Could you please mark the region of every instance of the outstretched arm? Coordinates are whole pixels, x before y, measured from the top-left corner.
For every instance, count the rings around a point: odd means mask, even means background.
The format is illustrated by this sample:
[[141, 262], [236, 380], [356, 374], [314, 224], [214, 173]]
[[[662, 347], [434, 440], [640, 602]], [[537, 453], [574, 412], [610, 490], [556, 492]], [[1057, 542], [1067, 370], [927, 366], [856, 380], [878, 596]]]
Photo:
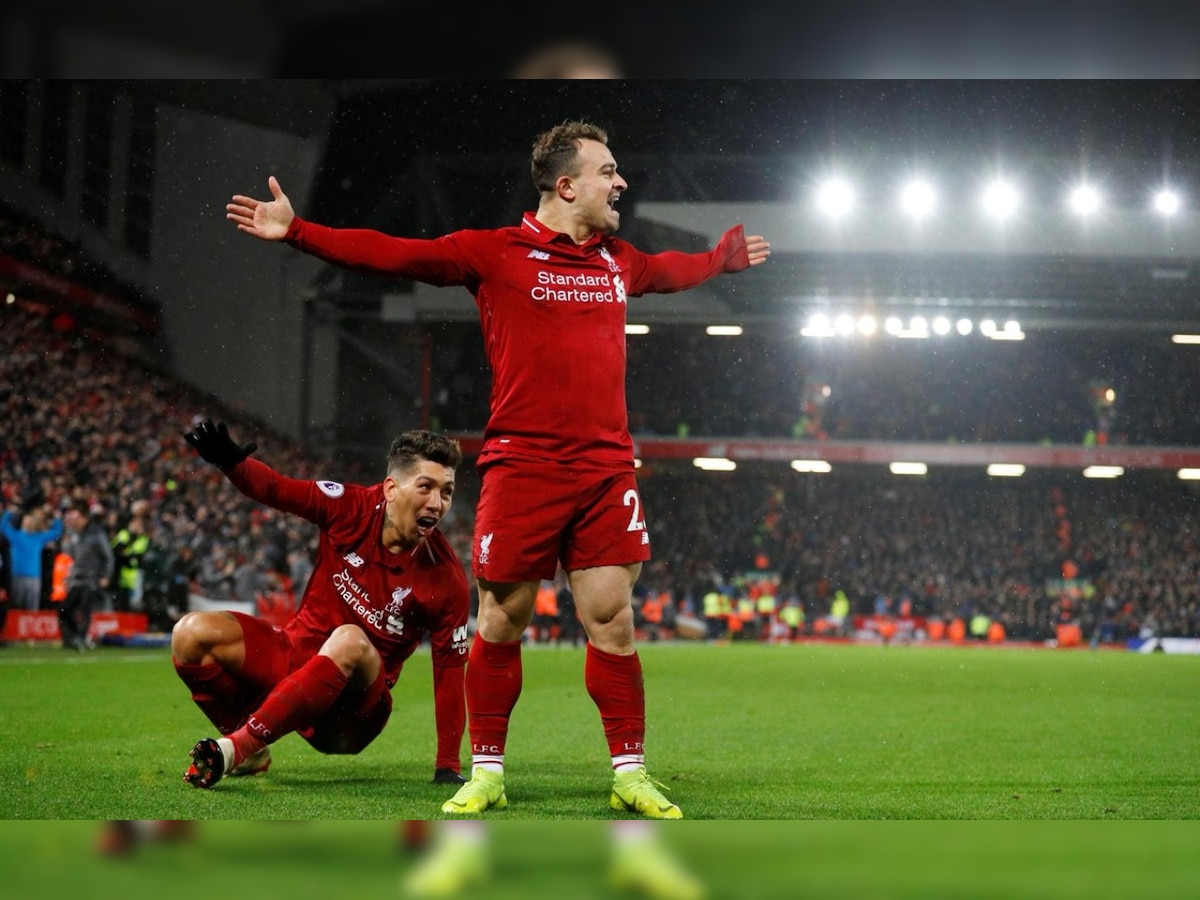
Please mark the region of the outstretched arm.
[[274, 176], [268, 176], [268, 186], [273, 197], [272, 201], [264, 201], [241, 195], [234, 195], [231, 203], [227, 204], [227, 219], [235, 224], [240, 231], [268, 241], [282, 241], [295, 216], [291, 203]]
[[687, 253], [679, 251], [667, 251], [651, 255], [640, 255], [641, 267], [635, 270], [630, 293], [635, 296], [650, 293], [667, 293], [686, 290], [721, 274], [736, 273], [766, 262], [770, 255], [770, 243], [759, 235], [745, 236], [743, 226], [739, 224], [727, 230], [713, 250], [703, 253]]

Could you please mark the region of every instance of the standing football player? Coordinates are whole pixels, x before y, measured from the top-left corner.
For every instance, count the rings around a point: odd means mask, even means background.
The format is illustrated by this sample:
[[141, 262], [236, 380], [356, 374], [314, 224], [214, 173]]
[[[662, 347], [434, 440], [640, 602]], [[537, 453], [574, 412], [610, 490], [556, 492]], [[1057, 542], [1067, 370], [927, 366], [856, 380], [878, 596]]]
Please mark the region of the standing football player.
[[613, 767], [609, 806], [655, 819], [679, 819], [683, 814], [647, 773], [645, 754], [645, 695], [641, 665], [634, 643], [632, 589], [651, 548], [637, 480], [625, 398], [626, 361], [625, 328], [627, 298], [687, 290], [721, 274], [739, 272], [767, 261], [770, 244], [735, 225], [710, 252], [647, 254], [614, 236], [621, 219], [616, 207], [628, 184], [618, 170], [604, 128], [573, 120], [550, 128], [533, 141], [530, 175], [540, 196], [537, 211], [526, 212], [517, 226], [483, 230], [460, 230], [435, 239], [402, 238], [364, 229], [333, 229], [300, 219], [274, 176], [268, 179], [271, 201], [235, 194], [226, 215], [242, 232], [265, 240], [282, 241], [334, 264], [440, 286], [465, 285], [476, 299], [493, 379], [484, 446], [476, 462], [483, 483], [476, 513], [472, 565], [479, 592], [478, 629], [471, 646], [466, 682], [473, 776], [441, 809], [450, 815], [473, 814], [506, 807], [504, 763], [509, 721], [522, 687], [521, 638], [532, 617], [538, 585], [564, 568], [586, 633], [585, 687], [599, 712]]

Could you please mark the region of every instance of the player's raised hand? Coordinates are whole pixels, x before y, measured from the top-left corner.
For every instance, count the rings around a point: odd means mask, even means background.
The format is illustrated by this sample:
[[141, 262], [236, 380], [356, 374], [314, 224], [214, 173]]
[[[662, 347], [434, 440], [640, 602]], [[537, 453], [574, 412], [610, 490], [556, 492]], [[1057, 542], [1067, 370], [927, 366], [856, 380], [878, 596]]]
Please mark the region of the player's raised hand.
[[228, 472], [257, 450], [257, 445], [254, 441], [242, 445], [232, 439], [224, 422], [213, 423], [211, 419], [205, 418], [196, 424], [192, 430], [184, 434], [184, 439], [207, 462], [216, 466], [223, 471]]
[[746, 242], [750, 266], [754, 266], [762, 263], [766, 261], [770, 254], [770, 243], [761, 236], [755, 235], [746, 237]]
[[295, 216], [291, 203], [274, 176], [269, 176], [268, 184], [273, 200], [264, 201], [241, 195], [234, 195], [231, 202], [227, 205], [227, 219], [235, 224], [239, 230], [264, 240], [275, 241], [282, 240]]

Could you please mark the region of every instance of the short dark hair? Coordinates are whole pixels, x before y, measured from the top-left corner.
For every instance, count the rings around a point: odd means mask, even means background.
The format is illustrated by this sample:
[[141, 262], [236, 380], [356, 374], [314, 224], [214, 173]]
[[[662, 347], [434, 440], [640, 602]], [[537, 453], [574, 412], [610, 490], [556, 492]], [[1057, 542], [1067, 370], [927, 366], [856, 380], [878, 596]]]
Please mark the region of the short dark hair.
[[584, 121], [568, 120], [540, 134], [534, 141], [531, 160], [531, 174], [535, 187], [541, 192], [553, 191], [557, 180], [562, 174], [577, 174], [576, 160], [581, 140], [594, 140], [604, 144], [608, 142], [607, 132], [601, 127]]
[[428, 460], [455, 470], [464, 458], [459, 442], [445, 435], [419, 429], [405, 432], [397, 436], [392, 442], [387, 457], [387, 472], [411, 470], [420, 459]]

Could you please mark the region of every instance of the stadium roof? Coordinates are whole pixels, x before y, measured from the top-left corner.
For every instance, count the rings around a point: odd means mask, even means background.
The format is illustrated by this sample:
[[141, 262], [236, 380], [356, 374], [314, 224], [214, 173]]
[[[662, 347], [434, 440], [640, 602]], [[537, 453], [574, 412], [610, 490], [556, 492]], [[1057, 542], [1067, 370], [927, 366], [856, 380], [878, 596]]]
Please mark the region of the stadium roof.
[[[574, 83], [378, 82], [339, 87], [322, 173], [307, 214], [321, 221], [368, 226], [395, 233], [428, 235], [513, 222], [537, 201], [527, 177], [528, 145], [538, 130], [567, 117], [589, 118], [608, 128], [615, 155], [631, 186], [622, 202], [622, 236], [648, 249], [703, 249], [735, 221], [773, 241], [772, 262], [738, 278], [706, 285], [696, 303], [655, 303], [646, 316], [657, 321], [724, 318], [744, 323], [844, 311], [893, 315], [938, 314], [1017, 318], [1025, 328], [1101, 327], [1175, 330], [1200, 328], [1196, 301], [1200, 264], [1200, 137], [1187, 119], [1200, 104], [1200, 86], [1193, 82], [1059, 81], [859, 81], [638, 81]], [[853, 217], [834, 223], [817, 214], [811, 198], [821, 179], [833, 172], [855, 179], [861, 202]], [[902, 180], [918, 172], [941, 188], [940, 210], [919, 226], [901, 218], [894, 199]], [[986, 178], [1009, 177], [1024, 193], [1020, 213], [1001, 226], [987, 220], [976, 201]], [[1073, 215], [1065, 204], [1068, 189], [1086, 180], [1097, 184], [1108, 204], [1088, 222]], [[324, 287], [352, 295], [396, 291], [395, 283], [331, 272]], [[1185, 209], [1170, 219], [1153, 213], [1151, 194], [1166, 185], [1181, 191]]]

